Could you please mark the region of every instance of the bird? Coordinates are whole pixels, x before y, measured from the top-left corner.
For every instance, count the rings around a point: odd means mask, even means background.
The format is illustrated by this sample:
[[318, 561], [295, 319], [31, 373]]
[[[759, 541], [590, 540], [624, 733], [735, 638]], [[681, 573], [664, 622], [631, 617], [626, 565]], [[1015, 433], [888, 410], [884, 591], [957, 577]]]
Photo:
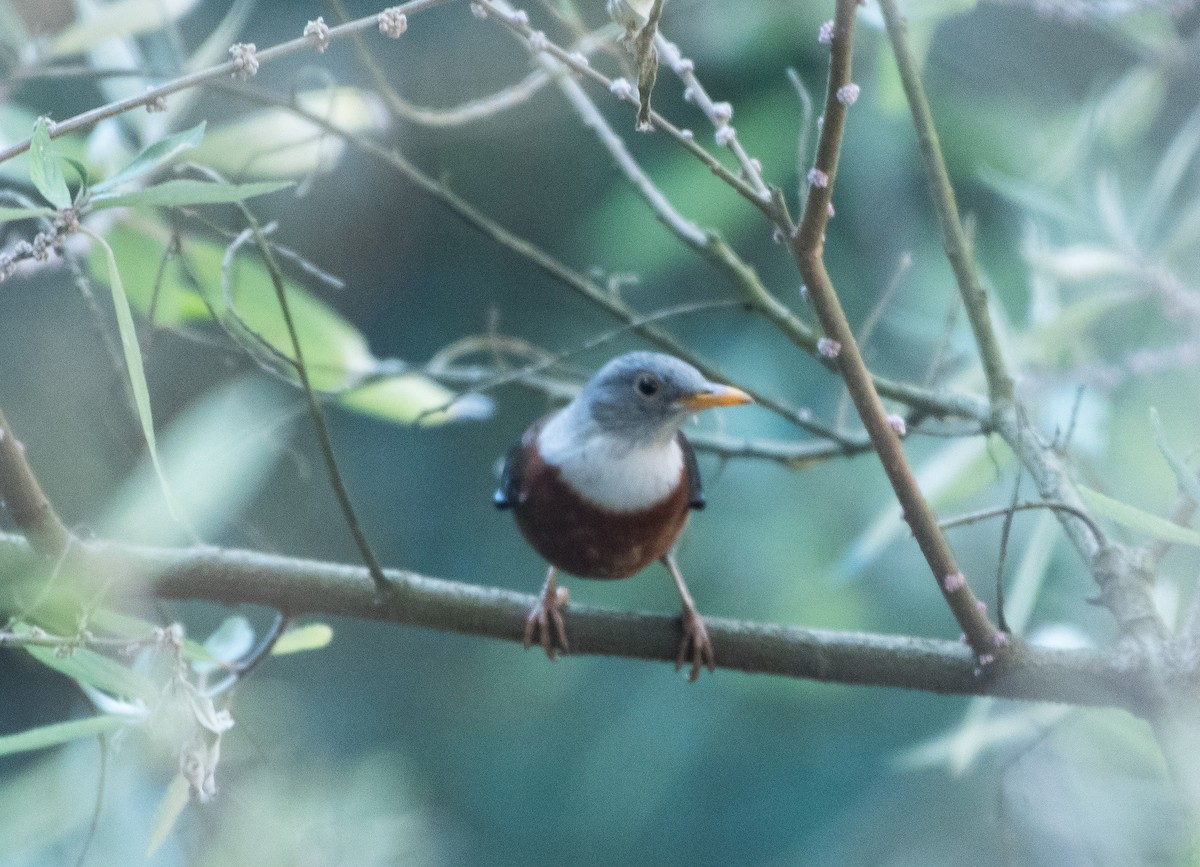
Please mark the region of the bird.
[[689, 680], [695, 681], [703, 665], [715, 671], [715, 658], [710, 637], [676, 561], [674, 546], [692, 510], [704, 508], [705, 500], [695, 452], [680, 428], [691, 415], [704, 409], [754, 403], [750, 395], [736, 387], [711, 382], [693, 366], [671, 355], [639, 350], [616, 357], [600, 368], [568, 404], [534, 422], [507, 455], [493, 502], [500, 509], [511, 510], [522, 536], [550, 566], [538, 601], [530, 610], [524, 629], [524, 648], [539, 642], [552, 661], [557, 649], [570, 652], [562, 610], [567, 593], [556, 586], [559, 570], [584, 579], [620, 579], [634, 576], [657, 559], [669, 570], [681, 598], [683, 635], [676, 659], [677, 670], [690, 660]]

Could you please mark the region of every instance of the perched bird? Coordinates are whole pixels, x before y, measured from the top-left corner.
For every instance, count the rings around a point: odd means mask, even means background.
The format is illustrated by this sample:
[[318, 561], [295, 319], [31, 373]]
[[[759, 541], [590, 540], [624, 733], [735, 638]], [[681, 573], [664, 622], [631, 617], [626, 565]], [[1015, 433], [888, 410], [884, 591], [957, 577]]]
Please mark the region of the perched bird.
[[683, 634], [676, 668], [689, 659], [693, 681], [703, 664], [715, 668], [711, 640], [676, 562], [672, 548], [686, 522], [689, 509], [702, 509], [704, 500], [695, 454], [680, 428], [689, 415], [707, 408], [752, 403], [752, 399], [739, 389], [710, 382], [693, 366], [668, 355], [642, 351], [619, 356], [602, 367], [568, 405], [532, 424], [509, 454], [494, 498], [497, 508], [513, 510], [517, 525], [529, 543], [550, 565], [539, 602], [531, 609], [524, 632], [526, 649], [537, 639], [552, 660], [556, 649], [569, 650], [555, 573], [560, 570], [583, 578], [614, 579], [630, 577], [657, 559], [670, 571], [681, 597]]

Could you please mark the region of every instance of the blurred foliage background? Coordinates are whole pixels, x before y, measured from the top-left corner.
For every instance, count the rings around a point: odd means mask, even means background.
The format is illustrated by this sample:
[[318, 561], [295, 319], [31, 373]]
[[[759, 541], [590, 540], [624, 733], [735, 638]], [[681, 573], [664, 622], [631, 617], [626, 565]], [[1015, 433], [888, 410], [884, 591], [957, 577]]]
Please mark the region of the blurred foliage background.
[[[1174, 864], [1189, 833], [1145, 726], [1125, 714], [779, 680], [721, 671], [690, 686], [665, 666], [613, 659], [547, 659], [511, 645], [409, 628], [336, 620], [328, 649], [272, 659], [236, 690], [213, 801], [189, 806], [150, 864]], [[1065, 433], [1080, 482], [1161, 515], [1175, 499], [1174, 475], [1153, 444], [1148, 410], [1158, 408], [1168, 439], [1186, 456], [1197, 448], [1200, 248], [1200, 45], [1194, 4], [914, 1], [905, 4], [955, 188], [1026, 405], [1045, 431]], [[346, 283], [342, 290], [291, 274], [363, 336], [363, 354], [421, 364], [458, 339], [493, 329], [560, 353], [615, 328], [613, 320], [464, 224], [385, 165], [328, 141], [318, 158], [284, 149], [285, 120], [218, 87], [176, 100], [167, 119], [137, 111], [56, 145], [106, 174], [156, 138], [207, 120], [204, 145], [191, 156], [237, 180], [296, 176], [300, 186], [251, 203], [261, 219], [279, 220], [273, 238]], [[679, 557], [702, 612], [757, 621], [955, 638], [957, 630], [901, 524], [884, 477], [870, 456], [804, 468], [701, 456], [710, 503], [685, 533]], [[347, 123], [394, 148], [511, 229], [602, 280], [619, 278], [621, 297], [642, 311], [731, 295], [719, 276], [657, 223], [553, 86], [509, 112], [444, 130], [387, 120], [348, 41], [323, 54], [299, 54], [265, 66], [250, 85], [282, 94], [347, 86]], [[185, 506], [202, 514], [205, 542], [353, 563], [359, 559], [327, 483], [300, 392], [263, 373], [238, 342], [185, 312], [219, 277], [199, 267], [198, 285], [183, 280], [143, 349], [164, 461]], [[27, 268], [0, 286], [0, 401], [58, 511], [81, 531], [172, 543], [120, 369], [101, 262], [81, 248], [77, 267], [98, 277], [89, 299], [69, 267]], [[825, 255], [852, 322], [862, 323], [896, 282], [866, 353], [875, 371], [920, 382], [940, 353], [940, 382], [980, 390], [981, 380], [940, 243], [911, 124], [877, 9], [862, 8], [853, 73], [863, 92], [850, 114]], [[342, 473], [379, 559], [426, 574], [535, 593], [544, 567], [490, 500], [498, 461], [527, 424], [551, 405], [543, 395], [511, 385], [492, 394], [494, 413], [439, 426], [408, 426], [334, 406], [328, 416]], [[715, 99], [730, 100], [741, 139], [792, 203], [811, 155], [796, 153], [804, 111], [786, 71], [793, 68], [819, 103], [829, 54], [815, 36], [832, 3], [669, 1], [663, 22]], [[401, 41], [367, 40], [394, 87], [417, 105], [450, 106], [499, 91], [530, 71], [527, 49], [456, 1], [415, 16]], [[95, 739], [0, 761], [0, 865], [74, 863], [89, 832], [102, 765]], [[632, 109], [597, 91], [592, 96], [677, 208], [730, 241], [778, 295], [803, 312], [796, 266], [757, 213], [662, 135], [634, 135]], [[1018, 514], [1006, 572], [1022, 633], [1065, 644], [1104, 643], [1113, 635], [1106, 613], [1086, 603], [1094, 589], [1052, 519]], [[834, 419], [843, 395], [834, 377], [754, 315], [723, 308], [667, 323], [738, 380]], [[38, 77], [44, 65], [82, 61], [77, 49], [46, 59], [62, 26], [10, 0], [0, 88], [5, 143], [27, 136], [34, 116], [70, 117], [145, 81]], [[102, 804], [87, 864], [140, 863], [175, 760], [127, 732], [106, 749]], [[906, 447], [943, 515], [1008, 502], [1016, 471], [1002, 444], [916, 434]], [[94, 66], [136, 65], [173, 74], [231, 12], [227, 3], [146, 4], [179, 12], [170, 26], [85, 46]], [[0, 664], [2, 734], [93, 712], [73, 683], [13, 649]], [[141, 215], [97, 228], [109, 238], [135, 308], [156, 277], [167, 218]], [[573, 600], [612, 608], [675, 611], [674, 588], [657, 566], [624, 583], [568, 582]], [[208, 62], [234, 41], [277, 44], [328, 7], [233, 3], [239, 21]], [[988, 600], [1001, 529], [996, 521], [951, 532], [963, 568]], [[149, 602], [137, 613], [202, 640], [232, 612], [217, 604]], [[1168, 619], [1191, 594], [1196, 558], [1181, 550], [1169, 556], [1157, 589]], [[706, 417], [704, 427], [752, 437], [801, 436], [765, 410]], [[655, 107], [710, 144], [703, 117], [661, 73]], [[556, 38], [552, 12], [600, 25], [604, 4], [550, 0], [528, 10]], [[622, 335], [565, 363], [578, 378], [637, 340]], [[232, 207], [201, 209], [213, 226], [241, 230]], [[5, 186], [30, 193], [26, 165], [5, 163]], [[183, 221], [219, 255], [229, 239], [191, 219]], [[260, 631], [271, 613], [242, 611]]]

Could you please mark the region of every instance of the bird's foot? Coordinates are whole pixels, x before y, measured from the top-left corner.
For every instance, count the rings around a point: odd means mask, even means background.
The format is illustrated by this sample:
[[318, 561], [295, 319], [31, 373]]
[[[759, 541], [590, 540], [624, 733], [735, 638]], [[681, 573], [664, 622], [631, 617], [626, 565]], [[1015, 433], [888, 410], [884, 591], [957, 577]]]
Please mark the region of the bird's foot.
[[525, 649], [529, 649], [535, 641], [541, 645], [550, 660], [554, 661], [556, 651], [569, 652], [569, 648], [562, 611], [568, 603], [569, 595], [566, 588], [557, 588], [552, 573], [548, 578], [538, 602], [532, 607], [526, 620], [523, 642]]
[[712, 644], [702, 617], [694, 607], [684, 606], [681, 616], [683, 631], [683, 637], [680, 643], [676, 663], [676, 671], [680, 670], [685, 662], [691, 661], [691, 669], [689, 673], [689, 681], [696, 681], [702, 667], [706, 667], [711, 671], [715, 671], [715, 658]]

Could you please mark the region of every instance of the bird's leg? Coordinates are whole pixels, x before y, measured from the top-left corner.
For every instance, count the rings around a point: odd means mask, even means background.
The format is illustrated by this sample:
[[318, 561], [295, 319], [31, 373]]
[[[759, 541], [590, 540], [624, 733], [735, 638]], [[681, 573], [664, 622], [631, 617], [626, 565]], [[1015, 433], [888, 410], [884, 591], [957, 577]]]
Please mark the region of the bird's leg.
[[702, 617], [698, 611], [684, 580], [675, 558], [674, 551], [669, 551], [661, 560], [671, 573], [680, 595], [682, 603], [681, 619], [684, 633], [680, 644], [676, 662], [677, 672], [688, 659], [692, 662], [688, 680], [695, 681], [699, 674], [701, 667], [705, 666], [711, 671], [715, 671], [715, 659], [712, 644]]
[[562, 611], [568, 599], [565, 588], [560, 592], [556, 584], [556, 567], [550, 566], [539, 600], [531, 609], [526, 621], [524, 633], [524, 646], [527, 650], [534, 642], [535, 636], [551, 660], [555, 660], [555, 652], [559, 647], [564, 653], [569, 651]]

